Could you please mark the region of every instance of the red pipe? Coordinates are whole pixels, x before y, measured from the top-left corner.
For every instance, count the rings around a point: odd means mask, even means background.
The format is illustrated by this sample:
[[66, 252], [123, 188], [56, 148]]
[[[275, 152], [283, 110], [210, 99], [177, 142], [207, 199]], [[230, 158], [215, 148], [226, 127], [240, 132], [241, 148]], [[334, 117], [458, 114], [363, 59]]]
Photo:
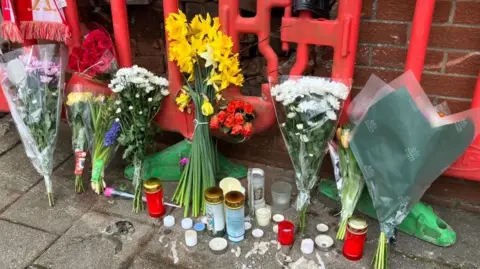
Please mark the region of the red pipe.
[[423, 69], [430, 31], [435, 4], [435, 0], [417, 0], [415, 10], [411, 33], [410, 41], [405, 68], [406, 71], [411, 70], [414, 74], [418, 81], [420, 81]]
[[70, 29], [72, 35], [71, 40], [70, 48], [77, 47], [81, 46], [81, 41], [82, 37], [80, 24], [79, 20], [78, 11], [77, 1], [75, 0], [67, 0], [67, 5], [65, 9], [65, 11], [66, 19]]
[[[308, 67], [309, 51], [309, 47], [307, 43], [298, 43], [297, 46], [296, 57], [296, 61], [292, 68], [291, 67], [290, 75], [294, 76], [298, 76], [302, 75], [307, 68]], [[311, 20], [312, 17], [310, 12], [306, 11], [301, 11], [299, 15], [299, 19], [310, 20]]]
[[115, 44], [116, 42], [116, 50], [120, 67], [127, 67], [132, 66], [132, 62], [130, 40], [128, 18], [127, 13], [126, 0], [111, 0], [111, 9], [113, 25]]
[[476, 85], [474, 92], [474, 95], [472, 101], [471, 108], [480, 108], [480, 72], [479, 72]]

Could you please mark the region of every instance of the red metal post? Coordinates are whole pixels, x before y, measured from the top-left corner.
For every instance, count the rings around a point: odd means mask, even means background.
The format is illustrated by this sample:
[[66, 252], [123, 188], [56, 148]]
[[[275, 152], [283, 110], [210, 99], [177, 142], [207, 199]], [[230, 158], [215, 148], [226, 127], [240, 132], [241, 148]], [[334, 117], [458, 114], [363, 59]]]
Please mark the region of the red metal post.
[[432, 20], [435, 4], [435, 0], [417, 0], [416, 5], [412, 27], [410, 41], [405, 68], [406, 71], [411, 70], [414, 74], [418, 81], [420, 82], [423, 69], [430, 31]]
[[67, 5], [65, 9], [65, 11], [66, 19], [70, 29], [72, 35], [71, 40], [70, 48], [81, 46], [81, 41], [82, 37], [79, 19], [77, 1], [75, 0], [67, 0]]
[[128, 18], [127, 13], [126, 0], [111, 0], [111, 9], [113, 25], [115, 44], [116, 42], [116, 50], [119, 63], [120, 67], [127, 67], [132, 65], [132, 61], [129, 30]]

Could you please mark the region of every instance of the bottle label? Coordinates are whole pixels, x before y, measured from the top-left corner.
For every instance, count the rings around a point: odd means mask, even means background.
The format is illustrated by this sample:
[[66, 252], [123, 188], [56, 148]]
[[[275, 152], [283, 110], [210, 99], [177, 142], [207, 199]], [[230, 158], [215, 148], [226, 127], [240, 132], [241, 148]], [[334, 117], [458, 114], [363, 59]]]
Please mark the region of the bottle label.
[[207, 229], [213, 236], [222, 235], [224, 234], [225, 228], [224, 208], [223, 203], [215, 204], [208, 204], [207, 202], [206, 207], [207, 225]]
[[254, 199], [256, 202], [263, 199], [263, 187], [258, 187], [254, 188]]
[[77, 150], [79, 149], [75, 150], [75, 167], [74, 174], [77, 175], [83, 175], [83, 171], [85, 166], [85, 162], [87, 154], [87, 151]]
[[245, 231], [245, 226], [244, 209], [243, 207], [239, 209], [228, 209], [227, 207], [226, 213], [226, 217], [227, 229], [228, 239], [233, 242], [239, 242], [243, 240], [244, 239]]

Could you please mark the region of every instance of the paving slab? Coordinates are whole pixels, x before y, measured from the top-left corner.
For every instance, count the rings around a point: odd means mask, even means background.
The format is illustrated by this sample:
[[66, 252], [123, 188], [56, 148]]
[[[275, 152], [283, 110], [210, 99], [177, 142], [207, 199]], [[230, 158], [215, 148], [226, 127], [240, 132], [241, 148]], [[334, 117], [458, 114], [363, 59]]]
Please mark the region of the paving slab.
[[178, 266], [174, 266], [170, 264], [166, 264], [161, 262], [144, 259], [140, 257], [135, 257], [133, 264], [128, 268], [131, 269], [186, 269], [186, 268]]
[[[82, 215], [88, 211], [99, 197], [87, 188], [84, 194], [76, 194], [74, 190], [74, 177], [73, 173], [75, 162], [74, 158], [72, 157], [53, 172], [52, 180], [55, 199], [55, 207], [50, 207], [45, 201], [45, 187], [43, 182], [40, 182], [6, 210], [0, 217], [41, 229], [60, 235], [70, 228]], [[88, 173], [85, 177], [88, 178]]]
[[0, 155], [4, 154], [6, 152], [19, 143], [20, 143], [20, 138], [17, 131], [11, 115], [8, 115], [0, 119]]
[[0, 221], [0, 268], [5, 269], [15, 269], [24, 268], [53, 242], [58, 237], [54, 235], [17, 224], [1, 220]]
[[107, 269], [128, 268], [136, 254], [147, 241], [151, 238], [153, 230], [152, 226], [142, 224], [132, 220], [128, 220], [133, 226], [133, 228], [121, 223], [119, 225], [120, 229], [117, 229], [115, 223], [126, 220], [119, 218], [113, 217], [93, 212], [89, 212], [82, 217], [79, 221], [60, 238], [44, 253], [33, 263], [41, 268], [58, 269], [72, 268], [79, 269], [89, 269], [98, 268]]

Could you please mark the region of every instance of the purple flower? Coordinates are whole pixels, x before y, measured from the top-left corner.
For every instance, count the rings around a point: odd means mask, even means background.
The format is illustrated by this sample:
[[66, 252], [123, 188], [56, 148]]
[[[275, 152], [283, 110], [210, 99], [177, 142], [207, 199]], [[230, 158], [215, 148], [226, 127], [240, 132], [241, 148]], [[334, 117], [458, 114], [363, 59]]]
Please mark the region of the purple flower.
[[112, 126], [107, 132], [104, 139], [104, 146], [107, 147], [112, 146], [116, 141], [120, 134], [121, 128], [120, 123], [116, 121], [112, 124]]
[[43, 83], [48, 83], [54, 78], [47, 76], [43, 76], [42, 74], [40, 77], [40, 81]]
[[188, 164], [189, 160], [187, 157], [185, 157], [181, 159], [180, 162], [179, 162], [181, 166], [186, 166]]

